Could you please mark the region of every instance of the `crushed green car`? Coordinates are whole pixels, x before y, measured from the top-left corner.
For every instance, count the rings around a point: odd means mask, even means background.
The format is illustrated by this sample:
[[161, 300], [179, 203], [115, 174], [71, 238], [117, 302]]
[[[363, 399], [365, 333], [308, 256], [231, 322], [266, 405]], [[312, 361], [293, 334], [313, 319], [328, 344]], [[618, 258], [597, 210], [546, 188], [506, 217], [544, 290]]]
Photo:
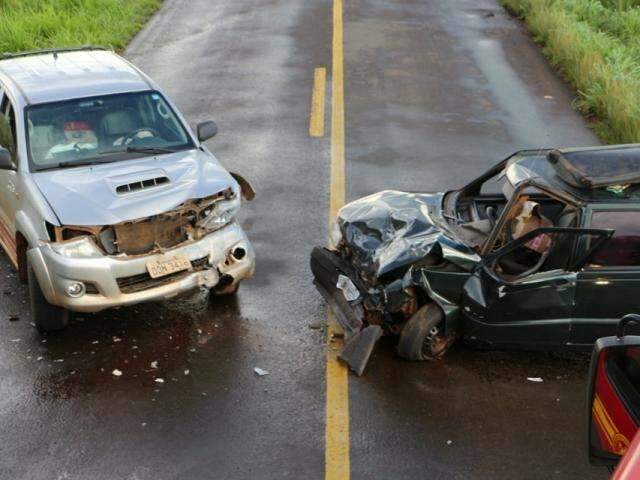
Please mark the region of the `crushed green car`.
[[463, 188], [443, 193], [416, 193], [385, 191], [362, 198], [343, 206], [331, 231], [332, 248], [314, 247], [310, 262], [316, 285], [344, 329], [346, 345], [340, 356], [358, 375], [362, 373], [377, 340], [383, 335], [398, 335], [397, 352], [408, 360], [429, 360], [441, 357], [458, 338], [488, 346], [533, 349], [590, 349], [597, 338], [614, 334], [618, 318], [640, 308], [640, 145], [618, 145], [605, 147], [527, 150], [515, 153]]

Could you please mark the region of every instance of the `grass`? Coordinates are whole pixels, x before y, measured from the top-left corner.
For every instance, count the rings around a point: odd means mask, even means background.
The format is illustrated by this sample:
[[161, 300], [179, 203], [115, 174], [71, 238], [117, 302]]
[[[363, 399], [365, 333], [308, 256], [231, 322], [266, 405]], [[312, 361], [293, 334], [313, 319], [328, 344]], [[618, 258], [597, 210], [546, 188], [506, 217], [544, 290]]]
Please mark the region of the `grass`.
[[45, 48], [78, 46], [87, 44], [109, 46], [118, 50], [122, 49], [156, 9], [160, 6], [163, 0], [0, 0], [0, 52], [13, 52]]
[[544, 46], [543, 51], [553, 65], [560, 70], [578, 92], [577, 108], [592, 120], [594, 128], [603, 141], [610, 143], [629, 143], [640, 142], [640, 0], [500, 0], [507, 9], [524, 19], [534, 38]]

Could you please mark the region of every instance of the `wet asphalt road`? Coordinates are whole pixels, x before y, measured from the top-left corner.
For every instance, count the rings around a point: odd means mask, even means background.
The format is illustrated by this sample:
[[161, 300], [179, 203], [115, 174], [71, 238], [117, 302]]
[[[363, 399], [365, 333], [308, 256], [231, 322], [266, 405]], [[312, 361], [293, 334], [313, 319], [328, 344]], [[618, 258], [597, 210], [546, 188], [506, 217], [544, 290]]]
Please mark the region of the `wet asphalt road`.
[[[0, 479], [85, 479], [324, 478], [324, 402], [325, 348], [321, 332], [308, 326], [326, 319], [326, 309], [312, 287], [307, 265], [309, 249], [327, 238], [329, 140], [308, 137], [308, 117], [314, 67], [331, 66], [331, 1], [169, 0], [125, 54], [160, 83], [193, 123], [213, 117], [221, 132], [209, 145], [224, 164], [251, 180], [259, 196], [242, 212], [242, 220], [259, 256], [256, 277], [242, 286], [237, 299], [211, 303], [203, 293], [173, 301], [78, 317], [64, 334], [41, 339], [31, 326], [26, 303], [27, 293], [0, 256]], [[345, 85], [347, 184], [349, 200], [384, 188], [438, 190], [465, 182], [514, 150], [525, 147], [593, 144], [598, 141], [569, 106], [573, 95], [551, 71], [519, 23], [505, 15], [494, 0], [417, 1], [349, 0], [345, 2]], [[606, 479], [606, 472], [589, 466], [583, 446], [583, 403], [587, 362], [584, 357], [477, 351], [458, 345], [441, 363], [411, 364], [396, 359], [391, 342], [382, 342], [362, 379], [350, 376], [351, 462], [352, 478], [507, 479]], [[272, 372], [264, 378], [252, 373], [256, 365]], [[543, 384], [527, 382], [526, 377], [544, 377]], [[6, 320], [14, 312], [21, 317], [16, 323]], [[124, 372], [121, 378], [111, 376], [116, 367]]]

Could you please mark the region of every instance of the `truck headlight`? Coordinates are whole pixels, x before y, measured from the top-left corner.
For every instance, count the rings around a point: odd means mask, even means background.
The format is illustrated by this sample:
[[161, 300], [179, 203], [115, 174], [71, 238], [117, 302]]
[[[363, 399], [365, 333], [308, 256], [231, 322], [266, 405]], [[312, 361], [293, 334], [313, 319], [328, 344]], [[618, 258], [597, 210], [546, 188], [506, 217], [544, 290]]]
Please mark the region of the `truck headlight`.
[[103, 256], [101, 252], [93, 241], [88, 237], [86, 236], [60, 243], [51, 244], [51, 248], [57, 253], [63, 256], [71, 258], [90, 258]]
[[222, 200], [207, 208], [202, 212], [203, 218], [197, 225], [203, 228], [214, 230], [222, 227], [231, 222], [241, 207], [241, 200], [238, 195], [237, 197], [227, 200]]

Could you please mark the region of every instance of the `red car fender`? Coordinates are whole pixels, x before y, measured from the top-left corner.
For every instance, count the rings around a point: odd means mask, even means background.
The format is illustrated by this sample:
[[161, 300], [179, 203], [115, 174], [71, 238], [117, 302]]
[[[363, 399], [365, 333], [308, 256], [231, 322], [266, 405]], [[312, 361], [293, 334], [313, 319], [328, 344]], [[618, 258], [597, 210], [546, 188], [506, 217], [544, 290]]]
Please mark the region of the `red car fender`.
[[611, 478], [611, 480], [635, 480], [640, 479], [640, 433], [637, 433], [634, 437], [626, 453], [617, 466], [614, 474]]

